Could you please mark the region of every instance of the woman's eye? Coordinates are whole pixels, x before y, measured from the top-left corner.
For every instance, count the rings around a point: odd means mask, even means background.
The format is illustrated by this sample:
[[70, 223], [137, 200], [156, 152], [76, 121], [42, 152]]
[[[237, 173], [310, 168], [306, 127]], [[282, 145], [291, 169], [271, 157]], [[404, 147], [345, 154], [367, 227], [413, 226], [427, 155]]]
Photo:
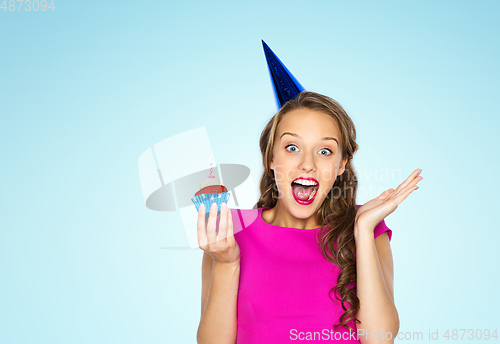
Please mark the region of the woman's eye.
[[328, 155], [332, 154], [332, 151], [329, 149], [325, 149], [325, 148], [321, 150], [320, 151], [320, 152], [324, 151], [328, 153], [329, 154], [325, 154], [321, 153], [323, 155]]
[[[297, 152], [298, 150], [297, 146], [292, 144], [285, 146], [285, 149], [290, 152]], [[327, 156], [332, 154], [332, 152], [330, 149], [324, 148], [319, 151], [321, 155], [323, 155]], [[289, 148], [291, 149], [288, 149]]]

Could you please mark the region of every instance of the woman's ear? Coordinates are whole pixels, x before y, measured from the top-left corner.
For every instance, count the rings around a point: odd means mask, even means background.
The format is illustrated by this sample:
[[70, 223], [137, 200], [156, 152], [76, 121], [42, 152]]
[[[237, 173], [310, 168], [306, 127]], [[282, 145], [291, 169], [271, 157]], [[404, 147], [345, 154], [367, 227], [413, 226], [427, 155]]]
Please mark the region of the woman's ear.
[[340, 176], [341, 175], [344, 173], [346, 164], [347, 162], [347, 157], [346, 159], [341, 161], [341, 164], [338, 175]]

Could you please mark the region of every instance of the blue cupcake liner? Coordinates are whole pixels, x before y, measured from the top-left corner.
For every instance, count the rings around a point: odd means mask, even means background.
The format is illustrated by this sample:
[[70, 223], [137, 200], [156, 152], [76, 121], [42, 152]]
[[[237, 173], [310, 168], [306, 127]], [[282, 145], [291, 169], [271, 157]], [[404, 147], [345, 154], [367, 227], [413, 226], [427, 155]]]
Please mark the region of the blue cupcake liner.
[[220, 193], [210, 193], [198, 195], [191, 198], [192, 201], [195, 205], [198, 212], [201, 204], [205, 204], [206, 213], [209, 213], [212, 203], [216, 203], [218, 206], [218, 211], [222, 210], [221, 209], [221, 203], [227, 203], [230, 196], [230, 192], [224, 192]]

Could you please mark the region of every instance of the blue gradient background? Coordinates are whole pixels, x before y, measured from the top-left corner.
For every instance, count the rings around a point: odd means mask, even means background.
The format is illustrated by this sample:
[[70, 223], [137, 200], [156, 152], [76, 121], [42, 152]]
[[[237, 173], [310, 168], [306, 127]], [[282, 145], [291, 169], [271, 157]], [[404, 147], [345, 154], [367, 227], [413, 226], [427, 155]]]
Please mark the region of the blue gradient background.
[[[360, 148], [354, 160], [360, 181], [359, 203], [365, 202], [387, 188], [398, 186], [415, 168], [423, 168], [420, 189], [412, 193], [385, 222], [393, 231], [392, 245], [395, 268], [395, 297], [403, 332], [438, 330], [442, 342], [445, 329], [494, 329], [498, 324], [499, 225], [496, 218], [498, 190], [499, 111], [495, 102], [499, 93], [499, 4], [494, 1], [339, 1], [311, 2], [295, 1], [209, 2], [55, 1], [55, 12], [0, 11], [1, 180], [0, 253], [0, 343], [194, 343], [200, 316], [202, 250], [166, 250], [166, 246], [189, 246], [179, 213], [154, 212], [145, 207], [140, 186], [137, 163], [139, 155], [151, 145], [178, 133], [205, 125], [218, 163], [240, 163], [250, 167], [256, 188], [262, 171], [258, 141], [261, 130], [276, 110], [261, 41], [265, 40], [306, 89], [329, 95], [339, 101], [355, 121]], [[381, 177], [381, 171], [397, 172], [388, 180]]]

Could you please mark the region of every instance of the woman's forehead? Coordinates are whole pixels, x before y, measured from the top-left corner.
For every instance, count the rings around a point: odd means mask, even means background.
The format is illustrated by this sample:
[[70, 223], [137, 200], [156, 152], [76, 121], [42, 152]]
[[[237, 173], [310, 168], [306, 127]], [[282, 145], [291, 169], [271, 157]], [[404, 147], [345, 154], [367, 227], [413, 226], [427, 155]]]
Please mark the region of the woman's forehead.
[[340, 132], [336, 120], [331, 116], [322, 112], [308, 109], [299, 109], [297, 110], [292, 110], [284, 115], [278, 125], [277, 130], [277, 139], [279, 139], [284, 133], [289, 132], [296, 134], [301, 137], [310, 136], [315, 136], [319, 137], [330, 136], [340, 139]]

